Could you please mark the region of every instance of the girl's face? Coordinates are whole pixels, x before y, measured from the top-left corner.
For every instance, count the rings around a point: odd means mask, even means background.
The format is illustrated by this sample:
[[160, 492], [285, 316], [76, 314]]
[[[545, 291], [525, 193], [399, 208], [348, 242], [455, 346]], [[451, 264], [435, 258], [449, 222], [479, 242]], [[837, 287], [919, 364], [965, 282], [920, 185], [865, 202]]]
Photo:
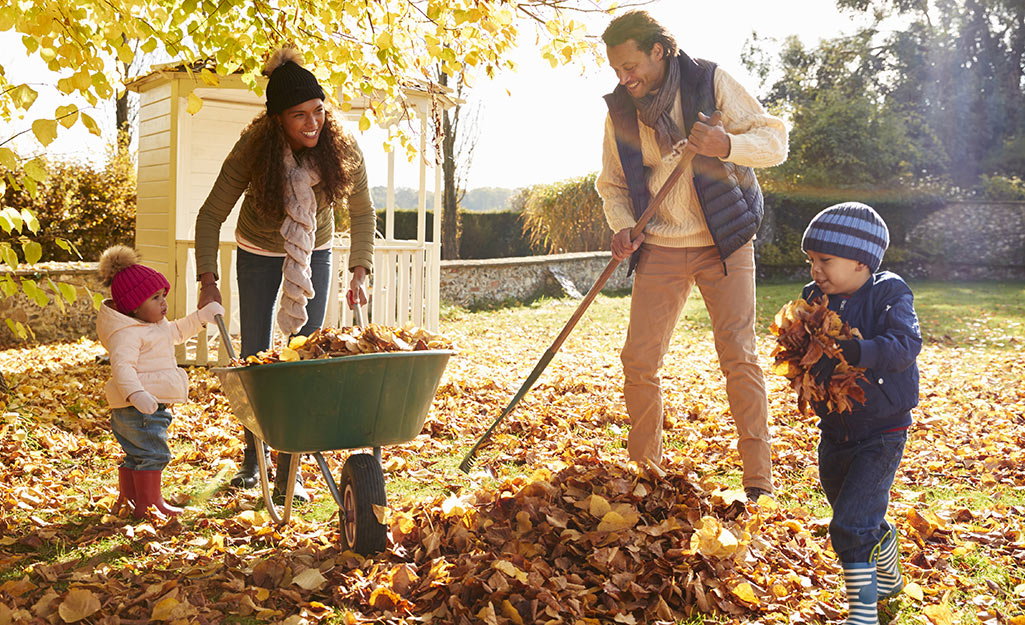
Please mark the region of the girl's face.
[[166, 293], [164, 289], [161, 289], [145, 300], [141, 306], [132, 312], [132, 316], [142, 321], [150, 323], [154, 323], [158, 322], [164, 318], [167, 312]]
[[324, 125], [325, 115], [324, 103], [322, 99], [315, 98], [286, 109], [277, 115], [287, 141], [294, 152], [306, 148], [314, 148], [317, 144]]
[[809, 258], [811, 276], [824, 294], [849, 296], [854, 294], [865, 282], [871, 275], [866, 265], [856, 260], [810, 251], [805, 252]]

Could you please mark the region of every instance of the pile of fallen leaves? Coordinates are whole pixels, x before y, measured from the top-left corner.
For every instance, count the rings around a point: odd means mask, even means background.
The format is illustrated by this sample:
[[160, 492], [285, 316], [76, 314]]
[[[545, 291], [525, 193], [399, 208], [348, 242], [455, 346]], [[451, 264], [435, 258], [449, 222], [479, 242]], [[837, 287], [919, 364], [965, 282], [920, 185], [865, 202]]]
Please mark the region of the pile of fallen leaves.
[[[836, 341], [862, 337], [860, 333], [841, 320], [836, 312], [828, 309], [828, 295], [810, 302], [800, 299], [788, 302], [778, 312], [770, 328], [778, 343], [772, 353], [774, 359], [773, 372], [789, 379], [791, 388], [797, 392], [799, 409], [806, 414], [812, 404], [825, 402], [829, 410], [843, 413], [852, 411], [852, 402], [865, 403], [864, 391], [858, 384], [858, 380], [866, 380], [864, 373], [865, 369], [848, 365]], [[820, 385], [812, 368], [824, 358], [832, 358], [838, 361], [829, 379]]]
[[322, 328], [315, 331], [310, 336], [294, 336], [285, 348], [265, 350], [243, 360], [236, 360], [233, 365], [253, 365], [339, 357], [360, 354], [419, 351], [454, 348], [453, 342], [441, 335], [416, 326], [398, 328], [371, 323], [363, 327]]
[[[758, 507], [746, 508], [743, 491], [709, 490], [690, 463], [684, 462], [669, 471], [606, 462], [599, 450], [580, 446], [573, 450], [573, 464], [558, 463], [539, 469], [529, 478], [510, 479], [492, 491], [447, 496], [417, 510], [391, 512], [390, 525], [393, 544], [388, 560], [338, 598], [387, 618], [417, 616], [425, 623], [675, 623], [690, 616], [694, 610], [738, 616], [774, 610], [795, 612], [808, 589], [827, 587], [830, 565], [803, 521], [784, 522], [773, 500], [765, 498]], [[811, 622], [840, 616], [835, 606], [815, 605], [805, 615]]]

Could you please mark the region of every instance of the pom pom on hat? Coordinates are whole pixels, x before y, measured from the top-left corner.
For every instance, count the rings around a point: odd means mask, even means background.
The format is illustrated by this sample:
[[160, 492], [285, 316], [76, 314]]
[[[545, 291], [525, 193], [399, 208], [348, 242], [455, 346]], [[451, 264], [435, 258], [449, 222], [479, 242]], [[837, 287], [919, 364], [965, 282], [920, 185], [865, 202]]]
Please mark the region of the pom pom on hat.
[[889, 242], [888, 228], [879, 214], [868, 205], [857, 202], [846, 202], [831, 206], [823, 210], [812, 219], [803, 235], [802, 250], [811, 251], [854, 260], [864, 263], [873, 273], [877, 271]]
[[269, 77], [266, 92], [266, 105], [268, 115], [278, 114], [284, 110], [312, 99], [325, 99], [325, 93], [313, 74], [301, 66], [301, 56], [294, 48], [281, 48], [272, 54], [262, 72]]
[[149, 298], [162, 289], [167, 294], [170, 289], [170, 284], [160, 272], [139, 263], [140, 257], [136, 251], [124, 245], [116, 245], [104, 251], [99, 260], [98, 272], [104, 283], [110, 286], [112, 300], [120, 313], [128, 315], [138, 308]]

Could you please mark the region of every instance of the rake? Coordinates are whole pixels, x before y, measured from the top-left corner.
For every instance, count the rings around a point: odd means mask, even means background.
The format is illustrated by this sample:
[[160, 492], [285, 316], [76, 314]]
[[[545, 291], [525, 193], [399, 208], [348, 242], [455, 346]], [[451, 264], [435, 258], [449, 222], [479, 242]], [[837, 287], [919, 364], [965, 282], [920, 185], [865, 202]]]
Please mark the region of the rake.
[[[517, 404], [530, 389], [553, 358], [584, 313], [616, 269], [621, 261], [613, 258], [598, 277], [560, 333], [546, 351], [507, 406], [467, 453], [458, 468], [465, 473], [469, 473], [479, 449], [490, 437], [497, 427], [512, 411]], [[632, 229], [630, 237], [632, 242], [639, 236], [680, 176], [696, 154], [689, 150], [684, 150], [676, 166]], [[711, 123], [715, 124], [720, 117], [717, 111], [713, 116]]]

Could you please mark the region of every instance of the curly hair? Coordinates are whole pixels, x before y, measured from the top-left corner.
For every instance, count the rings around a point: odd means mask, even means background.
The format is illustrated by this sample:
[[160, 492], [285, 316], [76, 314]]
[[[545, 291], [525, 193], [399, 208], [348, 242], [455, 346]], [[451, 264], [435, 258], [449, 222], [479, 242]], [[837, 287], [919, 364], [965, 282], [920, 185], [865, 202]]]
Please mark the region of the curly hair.
[[[252, 176], [247, 191], [261, 216], [276, 223], [284, 219], [284, 184], [285, 176], [282, 153], [289, 148], [282, 126], [271, 116], [261, 112], [243, 131], [243, 135], [251, 133], [252, 149], [251, 171], [260, 173]], [[331, 202], [339, 202], [351, 192], [354, 174], [362, 158], [354, 138], [341, 127], [330, 110], [325, 110], [325, 121], [316, 146], [303, 151], [303, 158], [318, 165], [321, 179], [318, 187]]]

